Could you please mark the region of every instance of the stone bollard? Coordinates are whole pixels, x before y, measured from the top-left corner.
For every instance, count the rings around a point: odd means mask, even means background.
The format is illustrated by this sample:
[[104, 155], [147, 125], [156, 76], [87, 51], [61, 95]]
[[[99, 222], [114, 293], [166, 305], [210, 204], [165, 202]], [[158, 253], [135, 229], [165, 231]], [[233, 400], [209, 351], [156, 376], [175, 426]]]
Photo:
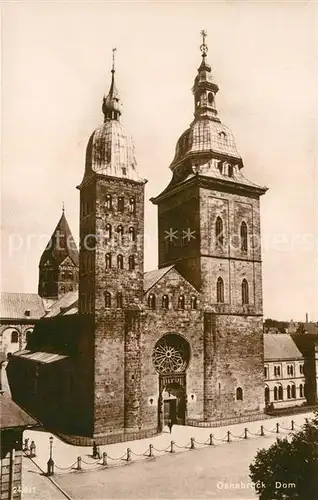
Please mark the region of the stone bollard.
[[190, 440], [190, 449], [195, 449], [195, 438], [191, 437]]
[[105, 452], [103, 452], [103, 466], [107, 466], [108, 465], [107, 462], [107, 453]]
[[276, 433], [279, 433], [279, 423], [276, 423]]
[[259, 435], [264, 436], [264, 428], [262, 424], [261, 427], [261, 434]]
[[294, 430], [294, 420], [291, 420], [291, 430]]
[[129, 448], [127, 448], [127, 454], [126, 461], [128, 461], [126, 462], [131, 461], [131, 449]]
[[34, 441], [32, 439], [30, 446], [30, 458], [32, 458], [36, 457], [36, 446]]
[[174, 453], [175, 452], [174, 447], [175, 442], [173, 441], [171, 441], [170, 444], [170, 453]]
[[229, 444], [230, 440], [230, 433], [231, 435], [230, 431], [227, 431], [227, 441]]
[[212, 446], [213, 444], [213, 435], [214, 434], [210, 433], [209, 438], [209, 445]]
[[153, 454], [153, 445], [151, 444], [149, 444], [149, 455], [147, 456], [151, 457], [155, 456]]
[[246, 427], [244, 430], [244, 439], [247, 439], [248, 437], [247, 432], [248, 434], [248, 430]]
[[77, 458], [77, 470], [81, 470], [82, 468], [82, 459], [79, 455]]

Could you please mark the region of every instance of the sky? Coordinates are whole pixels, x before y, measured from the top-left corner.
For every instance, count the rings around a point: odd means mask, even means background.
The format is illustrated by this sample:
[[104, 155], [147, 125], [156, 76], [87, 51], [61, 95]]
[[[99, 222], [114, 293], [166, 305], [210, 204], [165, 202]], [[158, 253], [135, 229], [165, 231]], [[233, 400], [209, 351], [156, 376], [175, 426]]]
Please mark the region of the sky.
[[264, 316], [284, 320], [305, 320], [305, 313], [312, 320], [318, 321], [318, 141], [317, 133], [318, 93], [318, 3], [310, 2], [106, 2], [102, 1], [38, 2], [2, 2], [2, 174], [1, 178], [2, 264], [2, 291], [37, 292], [39, 259], [60, 217], [63, 203], [73, 235], [78, 240], [79, 218], [79, 193], [76, 187], [83, 178], [86, 145], [91, 134], [102, 122], [101, 103], [110, 86], [112, 48], [116, 47], [116, 80], [123, 105], [122, 121], [128, 133], [133, 136], [140, 175], [147, 179], [145, 214], [145, 270], [157, 268], [157, 208], [148, 200], [162, 191], [172, 178], [169, 165], [173, 159], [176, 141], [193, 119], [193, 99], [191, 90], [200, 62], [200, 30], [207, 29], [208, 60], [219, 88], [217, 103], [220, 118], [233, 132], [244, 163], [244, 174], [251, 180], [270, 189], [261, 200], [261, 220], [263, 244], [263, 272]]

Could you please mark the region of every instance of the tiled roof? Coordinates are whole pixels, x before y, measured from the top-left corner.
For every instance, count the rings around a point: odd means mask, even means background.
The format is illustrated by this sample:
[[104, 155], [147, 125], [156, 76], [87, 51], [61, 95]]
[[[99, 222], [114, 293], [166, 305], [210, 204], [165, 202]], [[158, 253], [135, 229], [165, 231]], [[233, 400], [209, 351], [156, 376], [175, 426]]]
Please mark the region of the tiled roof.
[[48, 243], [46, 248], [43, 253], [40, 260], [40, 267], [44, 266], [45, 263], [48, 262], [52, 265], [59, 265], [69, 256], [75, 265], [78, 266], [79, 264], [79, 256], [77, 248], [68, 224], [64, 211]]
[[[0, 300], [1, 304], [1, 310], [0, 317], [7, 319], [31, 319], [29, 320], [40, 319], [45, 313], [44, 305], [40, 296], [36, 294], [22, 293], [13, 293], [1, 292]], [[25, 315], [25, 311], [30, 311], [29, 316]]]
[[289, 334], [275, 334], [266, 333], [264, 336], [264, 357], [265, 361], [275, 360], [278, 359], [282, 360], [286, 359], [302, 359], [303, 357], [302, 353], [300, 352], [292, 338]]
[[175, 266], [171, 265], [169, 266], [154, 270], [144, 273], [144, 293], [145, 293], [158, 281], [170, 270]]
[[65, 294], [51, 306], [45, 317], [53, 317], [64, 313], [65, 315], [69, 310], [69, 309], [75, 306], [77, 306], [78, 296], [78, 291], [73, 291]]
[[0, 427], [1, 429], [21, 427], [25, 428], [36, 425], [38, 423], [34, 419], [23, 410], [14, 402], [10, 398], [4, 394], [0, 394]]

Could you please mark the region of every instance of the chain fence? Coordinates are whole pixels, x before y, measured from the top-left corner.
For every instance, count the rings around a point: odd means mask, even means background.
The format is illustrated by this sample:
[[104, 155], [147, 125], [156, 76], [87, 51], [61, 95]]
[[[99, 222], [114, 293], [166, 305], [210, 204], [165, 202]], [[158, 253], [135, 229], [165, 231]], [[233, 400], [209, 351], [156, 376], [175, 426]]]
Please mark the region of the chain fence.
[[[248, 439], [249, 436], [257, 437], [261, 437], [272, 434], [278, 434], [282, 431], [290, 433], [296, 430], [295, 427], [300, 429], [304, 426], [296, 424], [292, 419], [290, 428], [286, 428], [277, 422], [274, 429], [267, 429], [261, 424], [259, 432], [252, 432], [246, 427], [241, 435], [234, 435], [231, 431], [227, 431], [225, 437], [219, 438], [210, 433], [208, 439], [204, 441], [197, 441], [193, 436], [185, 446], [180, 445], [171, 440], [169, 444], [164, 449], [157, 448], [150, 443], [148, 447], [143, 453], [137, 453], [128, 448], [124, 454], [118, 457], [111, 457], [107, 452], [100, 453], [99, 449], [94, 442], [93, 449], [93, 454], [91, 457], [95, 461], [87, 461], [79, 456], [75, 462], [67, 467], [61, 467], [54, 462], [51, 455], [47, 463], [48, 467], [47, 475], [54, 475], [54, 469], [64, 472], [68, 472], [76, 470], [87, 471], [105, 468], [115, 467], [124, 463], [128, 464], [132, 461], [132, 457], [139, 459], [156, 458], [157, 454], [175, 453], [177, 448], [181, 452], [187, 450], [200, 449], [217, 445], [217, 443], [230, 443], [239, 440]], [[30, 449], [27, 438], [24, 442], [23, 451], [25, 457], [32, 458], [36, 458], [36, 447], [34, 443], [32, 449]]]

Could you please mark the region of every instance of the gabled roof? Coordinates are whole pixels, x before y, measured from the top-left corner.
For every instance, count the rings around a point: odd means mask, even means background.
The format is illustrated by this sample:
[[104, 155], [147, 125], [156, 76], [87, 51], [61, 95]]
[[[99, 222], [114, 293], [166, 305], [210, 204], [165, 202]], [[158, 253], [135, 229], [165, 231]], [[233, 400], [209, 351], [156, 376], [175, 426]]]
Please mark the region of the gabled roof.
[[[30, 320], [39, 319], [44, 316], [45, 312], [44, 305], [42, 299], [38, 294], [20, 293], [13, 293], [1, 292], [0, 299], [1, 308], [0, 317], [7, 319], [28, 319]], [[27, 310], [30, 311], [29, 315], [25, 314]]]
[[302, 354], [296, 345], [292, 337], [288, 334], [275, 334], [266, 333], [264, 336], [264, 361], [277, 360], [302, 359], [303, 355]]
[[60, 299], [55, 302], [54, 303], [48, 311], [45, 317], [53, 317], [64, 313], [64, 314], [68, 312], [71, 308], [76, 307], [77, 307], [78, 295], [78, 291], [71, 291], [73, 292], [68, 292], [63, 295]]
[[69, 256], [74, 264], [77, 266], [79, 265], [79, 255], [78, 251], [63, 210], [62, 215], [41, 257], [39, 266], [42, 267], [48, 262], [54, 266], [58, 266]]
[[174, 267], [175, 266], [172, 265], [158, 269], [150, 271], [144, 273], [144, 293], [148, 293], [146, 292], [155, 285], [166, 273]]
[[35, 420], [23, 410], [13, 401], [5, 394], [0, 394], [0, 429], [23, 427], [24, 428], [33, 426], [37, 424], [36, 420]]

